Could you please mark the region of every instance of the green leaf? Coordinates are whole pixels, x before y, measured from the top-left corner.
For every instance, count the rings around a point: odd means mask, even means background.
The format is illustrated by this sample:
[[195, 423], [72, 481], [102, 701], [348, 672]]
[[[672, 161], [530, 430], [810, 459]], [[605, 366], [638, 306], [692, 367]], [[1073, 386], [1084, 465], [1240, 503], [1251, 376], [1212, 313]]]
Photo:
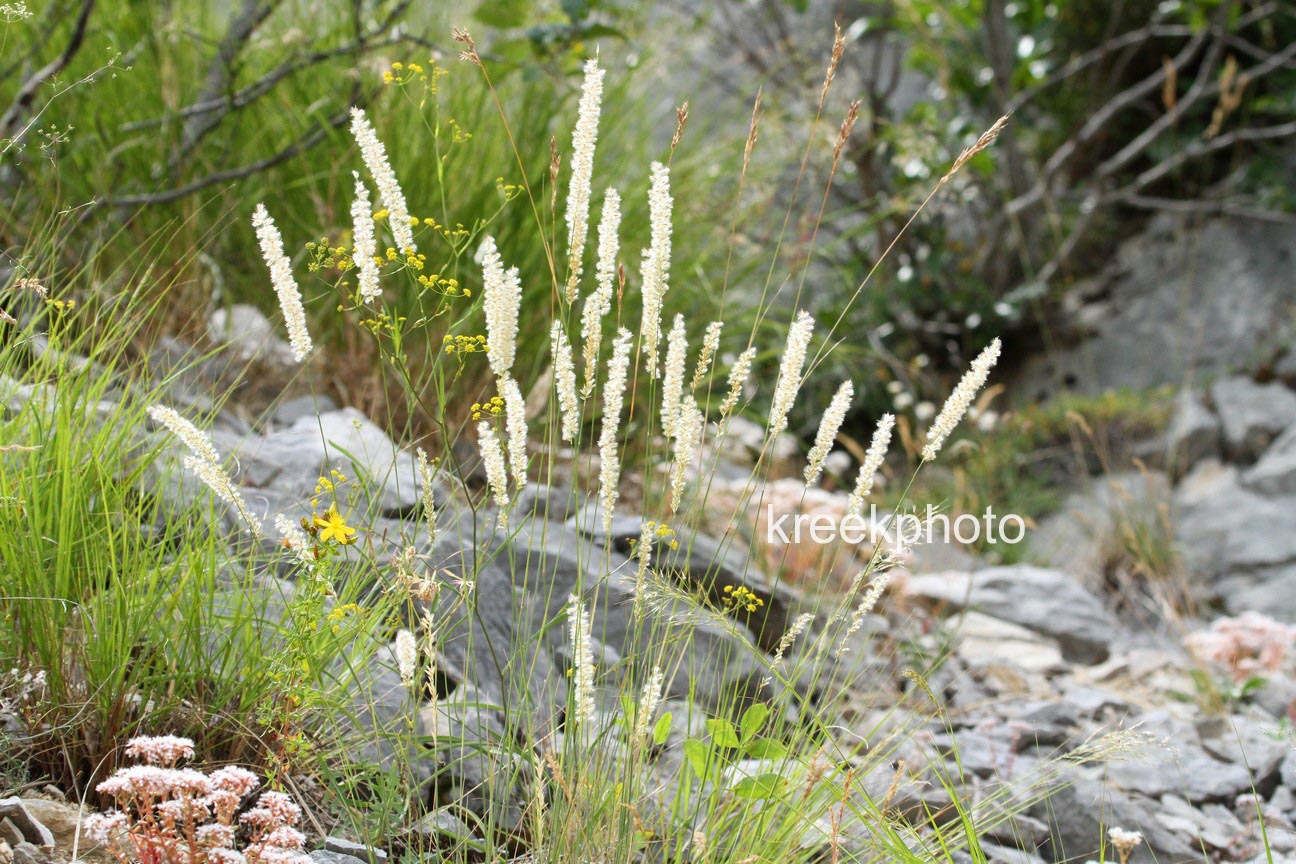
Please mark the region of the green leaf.
[[664, 712], [654, 725], [651, 735], [654, 745], [660, 746], [667, 740], [672, 726], [672, 716], [671, 712]]
[[488, 26], [503, 29], [522, 27], [526, 22], [529, 5], [525, 0], [490, 0], [479, 5], [474, 15], [477, 20]]
[[706, 776], [709, 758], [711, 754], [710, 748], [700, 741], [695, 739], [691, 739], [684, 742], [683, 751], [697, 779], [703, 780]]
[[779, 760], [786, 757], [788, 750], [784, 744], [769, 738], [758, 738], [747, 745], [745, 751], [750, 758], [766, 760]]
[[561, 0], [560, 6], [564, 14], [570, 19], [572, 23], [579, 23], [590, 14], [590, 4], [582, 0]]
[[733, 787], [733, 793], [737, 798], [752, 799], [768, 799], [778, 796], [788, 786], [788, 781], [778, 774], [770, 772], [751, 777], [743, 778]]
[[769, 714], [769, 709], [766, 704], [758, 702], [751, 705], [744, 713], [740, 721], [740, 727], [744, 741], [752, 739], [760, 730]]
[[714, 719], [705, 721], [714, 746], [736, 748], [741, 746], [741, 742], [732, 723], [722, 719]]
[[628, 36], [624, 31], [604, 24], [592, 24], [587, 26], [582, 26], [579, 31], [580, 37], [585, 40], [591, 40], [601, 38], [615, 39], [621, 41], [628, 41]]
[[522, 38], [501, 41], [492, 45], [491, 52], [495, 55], [515, 67], [527, 65], [535, 56], [535, 45], [528, 39]]
[[1238, 689], [1239, 698], [1245, 696], [1261, 688], [1267, 683], [1267, 678], [1260, 676], [1254, 676], [1245, 681]]

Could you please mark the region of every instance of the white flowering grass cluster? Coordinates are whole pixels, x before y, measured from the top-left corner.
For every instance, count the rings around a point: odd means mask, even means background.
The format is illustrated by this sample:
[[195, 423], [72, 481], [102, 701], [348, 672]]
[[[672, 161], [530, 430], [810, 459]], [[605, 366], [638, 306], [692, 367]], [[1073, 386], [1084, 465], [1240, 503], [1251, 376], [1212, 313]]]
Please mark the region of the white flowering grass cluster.
[[[595, 60], [587, 62], [572, 149], [566, 209], [566, 254], [553, 252], [548, 273], [524, 273], [510, 263], [509, 238], [491, 233], [489, 220], [456, 241], [443, 273], [473, 252], [483, 291], [465, 309], [451, 306], [468, 298], [467, 291], [418, 316], [388, 307], [383, 279], [415, 277], [427, 288], [414, 230], [427, 228], [412, 217], [385, 148], [364, 112], [353, 112], [352, 132], [387, 219], [376, 219], [366, 180], [357, 172], [351, 214], [352, 248], [338, 286], [353, 308], [394, 329], [409, 318], [485, 335], [443, 334], [471, 346], [450, 375], [437, 361], [438, 394], [448, 393], [468, 362], [480, 364], [476, 380], [490, 382], [497, 394], [472, 410], [486, 493], [473, 495], [472, 505], [493, 504], [499, 529], [511, 530], [510, 512], [530, 481], [550, 475], [562, 441], [573, 459], [587, 461], [605, 533], [619, 509], [662, 521], [646, 522], [635, 553], [635, 619], [645, 623], [644, 609], [679, 609], [678, 599], [654, 567], [654, 551], [680, 546], [666, 521], [693, 520], [706, 505], [708, 446], [725, 436], [754, 388], [751, 381], [760, 346], [749, 343], [731, 359], [721, 352], [722, 321], [710, 321], [691, 348], [688, 318], [676, 313], [663, 334], [671, 277], [673, 194], [669, 161], [651, 163], [647, 173], [648, 246], [640, 252], [636, 278], [621, 260], [621, 194], [607, 187], [598, 203], [592, 196], [604, 72]], [[821, 623], [837, 626], [831, 634], [816, 632], [815, 615], [798, 615], [783, 635], [763, 686], [821, 674], [823, 664], [850, 651], [853, 636], [881, 600], [897, 557], [873, 556], [856, 576], [839, 614]], [[567, 625], [571, 658], [565, 719], [573, 741], [591, 741], [607, 732], [598, 690], [608, 674], [596, 665], [598, 586], [580, 584], [555, 615]], [[769, 401], [760, 466], [774, 441], [786, 431], [807, 375], [817, 366], [815, 317], [805, 309], [792, 309], [774, 380], [763, 396]], [[674, 674], [672, 647], [647, 634], [638, 681], [620, 695], [627, 745], [642, 756], [670, 730], [653, 725]], [[252, 218], [297, 359], [304, 362], [313, 350], [298, 289], [272, 217], [261, 205]], [[856, 383], [845, 379], [825, 407], [797, 487], [803, 498], [815, 492], [856, 396]], [[431, 612], [422, 613], [415, 628], [396, 631], [393, 654], [404, 686], [421, 694], [430, 680], [440, 634]], [[934, 458], [968, 410], [1000, 353], [997, 339], [977, 358], [929, 429], [922, 461]], [[548, 753], [547, 769], [574, 815], [567, 831], [603, 808], [607, 790], [572, 791], [584, 782], [562, 774], [571, 768], [599, 777], [598, 752]], [[237, 490], [220, 468], [219, 455], [179, 417], [159, 410], [153, 415], [191, 448], [189, 468], [224, 499], [238, 504]], [[861, 511], [889, 449], [896, 418], [888, 414], [879, 419], [848, 505], [851, 512]], [[623, 500], [623, 466], [631, 431], [646, 430], [646, 466], [626, 488], [643, 483], [642, 500]], [[727, 615], [754, 614], [764, 602], [746, 587], [730, 586], [725, 606], [708, 619], [737, 634]], [[418, 449], [417, 472], [423, 482], [428, 538], [436, 537], [436, 504], [430, 493], [436, 463]], [[547, 332], [548, 358], [519, 357], [519, 333]], [[288, 549], [307, 547], [302, 532], [282, 518], [274, 522]], [[423, 585], [412, 547], [397, 569], [409, 585]], [[547, 443], [529, 441], [529, 421], [548, 409]], [[543, 789], [529, 818], [542, 843], [547, 830]], [[524, 379], [539, 358], [546, 370], [537, 392], [523, 392]], [[548, 283], [550, 302], [530, 305], [530, 281]], [[459, 602], [472, 603], [472, 575], [458, 575]], [[212, 781], [190, 776], [199, 800], [212, 793]], [[592, 280], [583, 279], [587, 246], [596, 245]], [[595, 245], [588, 238], [595, 204], [601, 205]], [[382, 359], [400, 370], [407, 358], [395, 351]], [[467, 34], [465, 58], [484, 66]], [[241, 852], [247, 861], [281, 853], [272, 851]], [[233, 854], [232, 846], [211, 846], [218, 858]], [[294, 840], [286, 827], [266, 835]], [[694, 845], [711, 843], [704, 834], [692, 837]]]
[[[660, 360], [663, 315], [670, 283], [673, 200], [669, 165], [654, 161], [648, 171], [649, 246], [640, 253], [638, 333], [619, 325], [605, 364], [603, 342], [608, 319], [625, 320], [618, 306], [627, 295], [620, 255], [621, 195], [610, 187], [603, 193], [593, 284], [585, 295], [581, 292], [604, 76], [595, 59], [586, 63], [578, 117], [572, 139], [571, 174], [566, 203], [567, 275], [550, 274], [561, 302], [549, 323], [551, 405], [555, 405], [557, 438], [581, 447], [584, 429], [597, 423], [598, 496], [606, 531], [620, 503], [627, 396], [642, 369], [660, 403], [654, 415], [669, 447], [662, 503], [666, 516], [676, 517], [684, 507], [692, 470], [708, 434], [723, 436], [747, 389], [758, 346], [748, 345], [731, 364], [717, 412], [701, 389], [718, 357], [723, 321], [707, 325], [690, 377], [686, 319], [676, 314], [666, 338], [664, 365]], [[507, 254], [483, 226], [475, 257], [483, 285], [481, 311], [486, 359], [498, 393], [498, 406], [476, 424], [476, 433], [486, 481], [501, 528], [509, 528], [509, 507], [529, 480], [528, 405], [514, 371], [519, 331], [538, 310], [523, 309], [523, 273], [507, 264]], [[794, 310], [772, 390], [766, 428], [767, 443], [785, 432], [803, 382], [817, 324], [808, 310]], [[363, 111], [355, 110], [351, 127], [366, 167], [390, 216], [390, 227], [397, 249], [410, 253], [416, 248], [408, 206], [383, 144]], [[298, 291], [282, 252], [282, 242], [263, 206], [253, 218], [298, 359], [310, 351]], [[996, 339], [978, 356], [929, 429], [922, 460], [933, 460], [984, 385], [1001, 349]], [[358, 303], [382, 304], [377, 238], [367, 187], [357, 173], [353, 220]], [[802, 475], [808, 490], [816, 484], [853, 403], [856, 385], [842, 381], [823, 416]], [[592, 712], [593, 674], [584, 661], [587, 620], [577, 597], [571, 603], [576, 719], [587, 721]], [[879, 421], [849, 502], [851, 512], [861, 511], [887, 454], [896, 418], [885, 414]], [[857, 621], [875, 606], [887, 583], [884, 575], [871, 581], [850, 620]], [[582, 347], [580, 376], [569, 328], [578, 324]], [[469, 37], [461, 33], [466, 58], [485, 69]], [[651, 543], [645, 543], [639, 554], [641, 571], [649, 570]], [[217, 477], [203, 479], [227, 497]], [[412, 656], [405, 638], [402, 657]]]
[[116, 810], [87, 817], [84, 824], [85, 837], [105, 847], [123, 864], [307, 864], [311, 859], [302, 851], [306, 838], [297, 827], [302, 811], [288, 796], [276, 791], [263, 791], [248, 809], [242, 807], [261, 784], [255, 774], [237, 766], [228, 766], [206, 773], [178, 765], [195, 754], [192, 740], [171, 736], [133, 738], [126, 746], [125, 755], [142, 763], [120, 769], [96, 787], [98, 792], [113, 799]]

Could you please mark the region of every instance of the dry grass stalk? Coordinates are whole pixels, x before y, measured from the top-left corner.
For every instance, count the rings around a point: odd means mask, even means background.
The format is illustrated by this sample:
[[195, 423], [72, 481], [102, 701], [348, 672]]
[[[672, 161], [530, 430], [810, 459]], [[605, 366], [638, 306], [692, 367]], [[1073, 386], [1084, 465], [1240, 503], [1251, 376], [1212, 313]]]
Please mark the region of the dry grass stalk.
[[681, 141], [689, 115], [689, 102], [686, 101], [676, 109], [677, 125], [670, 146], [670, 155], [673, 156], [674, 152]]
[[763, 95], [763, 88], [758, 88], [754, 103], [749, 127], [749, 131], [744, 148], [742, 175], [746, 175], [749, 167], [751, 155], [757, 140], [757, 134]]
[[941, 179], [936, 186], [937, 191], [942, 187], [975, 156], [989, 147], [996, 140], [1006, 127], [1010, 115], [1004, 114], [991, 127], [984, 132], [973, 145], [964, 149], [957, 158], [950, 169]]
[[465, 45], [467, 47], [459, 53], [460, 59], [470, 62], [476, 65], [480, 68], [484, 68], [473, 39], [468, 31], [462, 28], [457, 27], [452, 29], [452, 35], [454, 40]]
[[839, 23], [834, 22], [834, 40], [830, 60], [822, 87], [819, 103], [819, 112], [823, 109], [829, 90], [834, 80], [837, 69], [844, 52], [844, 37]]

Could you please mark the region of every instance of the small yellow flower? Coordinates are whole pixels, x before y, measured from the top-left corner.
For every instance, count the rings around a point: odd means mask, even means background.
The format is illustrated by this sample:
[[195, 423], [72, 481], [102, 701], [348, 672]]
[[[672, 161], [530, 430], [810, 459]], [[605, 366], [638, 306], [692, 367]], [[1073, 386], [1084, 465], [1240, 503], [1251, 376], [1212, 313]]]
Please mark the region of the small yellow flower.
[[314, 518], [315, 525], [319, 530], [319, 538], [323, 543], [333, 538], [341, 545], [348, 545], [355, 542], [356, 529], [347, 525], [344, 518], [334, 504], [322, 516], [317, 514]]
[[748, 588], [744, 586], [736, 586], [728, 585], [722, 591], [726, 595], [723, 599], [724, 606], [734, 611], [743, 610], [754, 612], [760, 607], [764, 605], [764, 601]]

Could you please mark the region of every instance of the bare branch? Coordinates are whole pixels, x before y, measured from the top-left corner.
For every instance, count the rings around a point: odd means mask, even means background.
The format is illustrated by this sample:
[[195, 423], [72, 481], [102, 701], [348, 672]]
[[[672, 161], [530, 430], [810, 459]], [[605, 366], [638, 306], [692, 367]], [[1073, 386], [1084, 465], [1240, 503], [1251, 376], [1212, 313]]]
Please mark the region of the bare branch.
[[62, 53], [31, 76], [22, 84], [9, 107], [0, 118], [0, 138], [12, 137], [17, 126], [24, 114], [29, 111], [39, 88], [42, 84], [65, 69], [82, 47], [89, 19], [95, 4], [95, 0], [83, 0], [81, 7], [68, 42]]
[[[202, 93], [198, 102], [215, 102], [219, 105], [226, 101], [216, 98], [228, 90], [233, 77], [234, 64], [255, 31], [269, 16], [278, 0], [267, 2], [260, 0], [245, 0], [241, 12], [232, 20], [215, 56], [209, 65]], [[213, 111], [209, 113], [190, 115], [184, 126], [179, 150], [172, 161], [177, 161], [193, 149], [199, 140], [218, 125], [226, 111]]]
[[96, 206], [125, 207], [134, 207], [166, 203], [180, 199], [217, 184], [247, 177], [267, 170], [314, 147], [325, 138], [329, 130], [339, 128], [349, 122], [349, 109], [333, 116], [324, 124], [273, 155], [239, 167], [216, 172], [181, 186], [156, 192], [111, 197], [96, 202]]
[[1118, 196], [1140, 191], [1155, 182], [1165, 177], [1186, 163], [1212, 153], [1226, 150], [1240, 143], [1279, 140], [1296, 136], [1296, 120], [1287, 123], [1264, 127], [1245, 128], [1232, 131], [1182, 149], [1158, 164], [1137, 175], [1132, 182], [1117, 192]]
[[[1211, 76], [1214, 63], [1209, 61], [1207, 66], [1199, 73], [1189, 92], [1179, 99], [1176, 104], [1118, 152], [1100, 165], [1096, 172], [1101, 176], [1111, 176], [1145, 151], [1162, 133], [1168, 129], [1202, 98], [1219, 94], [1222, 84]], [[1249, 80], [1254, 81], [1285, 65], [1296, 57], [1296, 42], [1282, 51], [1272, 55], [1262, 62], [1241, 73]], [[1224, 46], [1224, 40], [1213, 46], [1212, 60], [1217, 59]]]
[[[1078, 132], [1061, 145], [1045, 163], [1035, 185], [1030, 191], [1007, 202], [1003, 211], [1009, 216], [1015, 216], [1044, 200], [1052, 179], [1082, 146], [1094, 138], [1119, 113], [1160, 88], [1166, 76], [1166, 70], [1163, 66], [1155, 73], [1127, 88], [1105, 104], [1086, 121]], [[1195, 35], [1170, 62], [1177, 71], [1183, 69], [1202, 48], [1212, 31], [1208, 28]]]
[[1120, 204], [1141, 209], [1209, 215], [1225, 215], [1290, 225], [1296, 225], [1296, 215], [1249, 204], [1226, 200], [1188, 199], [1174, 199], [1154, 196], [1126, 195], [1118, 199]]

